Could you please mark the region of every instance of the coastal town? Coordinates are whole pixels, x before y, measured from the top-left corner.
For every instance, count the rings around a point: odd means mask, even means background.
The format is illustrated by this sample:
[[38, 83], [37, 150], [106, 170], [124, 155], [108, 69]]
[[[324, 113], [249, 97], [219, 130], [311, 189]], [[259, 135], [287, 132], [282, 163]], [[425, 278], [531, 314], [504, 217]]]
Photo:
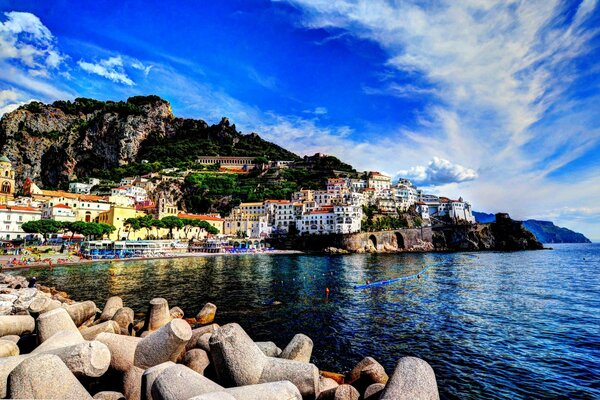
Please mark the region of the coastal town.
[[[350, 234], [368, 230], [365, 213], [375, 214], [375, 218], [410, 213], [414, 217], [417, 227], [448, 223], [475, 223], [470, 204], [461, 198], [456, 200], [426, 193], [406, 178], [393, 182], [391, 177], [376, 171], [364, 172], [360, 178], [332, 177], [326, 179], [326, 186], [319, 190], [303, 189], [293, 193], [290, 199], [266, 199], [260, 202], [243, 202], [233, 207], [226, 216], [217, 213], [193, 214], [180, 209], [174, 199], [156, 194], [156, 187], [162, 182], [182, 180], [193, 171], [169, 168], [139, 176], [124, 177], [118, 182], [102, 182], [97, 177], [69, 182], [68, 191], [42, 189], [28, 177], [18, 186], [11, 160], [4, 156], [0, 157], [0, 217], [3, 221], [0, 236], [6, 250], [27, 242], [59, 245], [86, 242], [88, 251], [110, 248], [114, 250], [116, 242], [136, 242], [120, 248], [135, 248], [139, 253], [156, 252], [167, 247], [177, 247], [178, 251], [221, 252], [228, 250], [266, 250], [269, 238], [294, 235]], [[196, 162], [216, 174], [245, 174], [258, 170], [297, 168], [295, 161], [267, 160], [263, 157], [238, 157], [202, 156]], [[83, 230], [81, 223], [103, 225], [104, 231]], [[51, 224], [36, 224], [32, 221], [55, 221], [56, 231], [52, 233]], [[17, 195], [16, 187], [22, 187]]]

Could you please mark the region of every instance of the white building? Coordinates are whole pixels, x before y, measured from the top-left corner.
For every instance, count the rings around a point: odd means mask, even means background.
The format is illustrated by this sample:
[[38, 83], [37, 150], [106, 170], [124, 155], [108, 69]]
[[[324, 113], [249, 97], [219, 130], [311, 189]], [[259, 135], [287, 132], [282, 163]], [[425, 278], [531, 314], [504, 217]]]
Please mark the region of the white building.
[[22, 229], [22, 224], [29, 221], [40, 220], [42, 215], [41, 209], [29, 207], [0, 205], [0, 240], [7, 240], [24, 239], [27, 235]]
[[71, 207], [61, 203], [52, 205], [48, 202], [42, 209], [42, 219], [53, 219], [57, 221], [66, 222], [76, 222], [76, 214]]
[[367, 188], [373, 188], [377, 192], [390, 189], [391, 185], [391, 177], [388, 176], [375, 171], [371, 171], [368, 176], [367, 183]]
[[128, 185], [123, 185], [119, 187], [111, 189], [111, 196], [124, 196], [133, 198], [135, 202], [142, 202], [147, 200], [147, 193], [145, 189], [141, 187], [135, 186], [130, 184]]
[[335, 222], [334, 231], [337, 233], [341, 233], [345, 234], [359, 232], [361, 228], [362, 215], [362, 206], [358, 205], [334, 205]]
[[223, 235], [240, 236], [250, 238], [263, 238], [271, 234], [271, 229], [266, 215], [244, 215], [234, 214], [225, 218], [223, 226]]
[[334, 211], [334, 207], [330, 206], [312, 210], [304, 213], [301, 218], [299, 230], [301, 234], [308, 234], [312, 235], [319, 234], [330, 234], [335, 232], [335, 225], [336, 215]]

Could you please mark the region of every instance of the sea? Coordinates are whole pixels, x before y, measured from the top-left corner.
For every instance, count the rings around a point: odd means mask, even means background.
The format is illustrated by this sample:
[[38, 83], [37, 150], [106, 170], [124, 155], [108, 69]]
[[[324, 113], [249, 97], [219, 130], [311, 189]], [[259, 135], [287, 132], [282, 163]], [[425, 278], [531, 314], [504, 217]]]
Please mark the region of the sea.
[[[392, 374], [397, 361], [404, 356], [416, 356], [425, 360], [434, 368], [441, 399], [600, 399], [600, 244], [553, 244], [550, 250], [509, 252], [327, 255], [244, 255], [96, 263], [43, 270], [19, 271], [15, 273], [37, 276], [39, 282], [65, 291], [78, 300], [94, 300], [100, 308], [109, 296], [118, 296], [142, 318], [152, 297], [165, 297], [171, 306], [179, 306], [192, 318], [208, 301], [218, 305], [216, 323], [238, 322], [255, 341], [273, 341], [282, 349], [297, 332], [308, 335], [314, 342], [313, 361], [322, 371], [347, 372], [365, 356], [373, 356]], [[391, 280], [388, 284], [361, 288], [355, 286]]]

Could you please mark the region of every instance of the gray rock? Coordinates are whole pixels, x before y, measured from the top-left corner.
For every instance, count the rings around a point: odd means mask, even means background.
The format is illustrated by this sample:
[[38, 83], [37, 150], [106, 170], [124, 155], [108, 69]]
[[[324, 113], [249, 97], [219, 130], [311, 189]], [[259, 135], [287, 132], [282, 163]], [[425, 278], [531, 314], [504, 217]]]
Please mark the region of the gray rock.
[[318, 400], [359, 400], [360, 394], [357, 389], [352, 386], [348, 384], [342, 384], [335, 388], [333, 388], [321, 393], [318, 398]]
[[152, 393], [152, 386], [157, 377], [166, 369], [177, 364], [170, 361], [165, 362], [149, 368], [145, 370], [142, 376], [141, 393], [141, 400], [153, 400]]
[[120, 372], [124, 373], [130, 369], [134, 364], [135, 353], [137, 346], [143, 339], [135, 337], [106, 333], [101, 333], [96, 338], [96, 340], [105, 344], [109, 348], [111, 355], [110, 367]]
[[206, 368], [210, 365], [210, 361], [207, 352], [201, 349], [191, 349], [185, 353], [182, 363], [184, 365], [198, 373], [203, 375]]
[[133, 366], [123, 375], [123, 392], [125, 396], [128, 400], [141, 400], [142, 384], [142, 377], [144, 370], [140, 368]]
[[91, 326], [92, 327], [82, 329], [81, 333], [84, 339], [89, 340], [93, 340], [101, 333], [112, 333], [119, 334], [121, 333], [121, 329], [119, 325], [116, 321], [108, 320], [110, 321], [103, 322], [99, 324]]
[[0, 340], [8, 340], [13, 342], [17, 344], [20, 339], [20, 336], [18, 335], [8, 335], [0, 337]]
[[208, 353], [210, 353], [210, 344], [209, 344], [212, 333], [206, 333], [199, 338], [196, 343], [196, 348], [202, 349]]
[[10, 398], [47, 399], [92, 399], [92, 397], [58, 357], [50, 354], [43, 354], [34, 356], [23, 361], [10, 373], [8, 381], [8, 394]]
[[65, 309], [61, 308], [58, 308], [39, 315], [37, 319], [37, 323], [38, 339], [40, 343], [42, 343], [56, 333], [60, 331], [66, 331], [75, 332], [80, 335], [79, 330]]
[[108, 299], [100, 316], [99, 321], [107, 321], [113, 318], [115, 314], [119, 309], [123, 308], [123, 303], [122, 299], [118, 296], [113, 296]]
[[186, 345], [186, 350], [191, 350], [189, 349], [201, 347], [199, 345], [199, 339], [204, 335], [208, 333], [212, 334], [215, 331], [219, 328], [219, 324], [212, 324], [204, 326], [192, 330], [192, 336]]
[[236, 398], [224, 391], [221, 391], [217, 392], [213, 392], [195, 396], [189, 399], [190, 400], [237, 400]]
[[256, 344], [266, 356], [271, 357], [279, 357], [282, 352], [282, 351], [274, 342], [268, 341], [266, 342], [255, 342]]
[[104, 391], [96, 393], [93, 397], [93, 399], [98, 400], [126, 400], [125, 396], [122, 393], [114, 391]]
[[121, 329], [121, 334], [127, 335], [131, 335], [133, 331], [134, 312], [131, 308], [127, 307], [123, 307], [116, 311], [112, 319], [114, 321], [118, 323]]
[[371, 357], [366, 357], [358, 363], [346, 376], [345, 382], [356, 387], [360, 392], [364, 392], [365, 389], [372, 384], [377, 383], [386, 384], [389, 378], [382, 365], [373, 358]]
[[212, 323], [214, 320], [217, 309], [216, 305], [212, 303], [206, 303], [200, 311], [196, 316], [196, 320], [201, 324], [203, 325]]
[[106, 345], [97, 341], [85, 342], [66, 347], [62, 347], [44, 352], [46, 354], [52, 354], [58, 356], [74, 375], [80, 377], [98, 377], [103, 375], [109, 369], [111, 358], [111, 353]]
[[318, 394], [319, 386], [319, 370], [315, 365], [307, 363], [279, 358], [272, 358], [268, 357], [260, 378], [259, 383], [272, 382], [288, 380], [296, 386], [304, 398], [314, 399]]
[[226, 394], [231, 395], [237, 400], [302, 400], [302, 396], [295, 385], [288, 381], [281, 381], [277, 382], [273, 382], [253, 385], [242, 386], [234, 388], [229, 388], [224, 391]]
[[320, 376], [319, 379], [319, 393], [320, 393], [333, 389], [337, 388], [339, 385], [335, 380], [326, 377]]
[[415, 357], [402, 357], [399, 361], [380, 398], [382, 400], [439, 400], [439, 395], [434, 371], [426, 361]]
[[35, 322], [34, 318], [28, 315], [10, 315], [6, 316], [0, 316], [0, 336], [13, 335], [21, 335], [34, 332], [35, 326]]
[[151, 391], [153, 400], [186, 400], [199, 395], [214, 392], [222, 391], [224, 388], [192, 370], [180, 364], [177, 364], [162, 371], [154, 381]]
[[379, 400], [380, 397], [385, 387], [385, 384], [381, 383], [374, 383], [366, 388], [366, 389], [363, 396], [365, 400]]
[[19, 348], [16, 343], [16, 342], [9, 340], [0, 339], [0, 357], [6, 357], [15, 356], [19, 355]]
[[313, 345], [313, 341], [307, 336], [303, 334], [296, 334], [292, 339], [288, 345], [284, 348], [280, 355], [281, 358], [298, 361], [309, 363], [312, 353]]
[[160, 364], [166, 361], [175, 361], [179, 355], [185, 348], [186, 343], [189, 341], [192, 335], [192, 330], [190, 326], [186, 321], [179, 319], [175, 319], [170, 322], [141, 340], [135, 350], [134, 365], [144, 369]]
[[75, 303], [71, 305], [64, 306], [66, 310], [76, 326], [80, 326], [91, 319], [95, 317], [97, 310], [95, 303], [92, 301], [83, 301], [85, 302]]

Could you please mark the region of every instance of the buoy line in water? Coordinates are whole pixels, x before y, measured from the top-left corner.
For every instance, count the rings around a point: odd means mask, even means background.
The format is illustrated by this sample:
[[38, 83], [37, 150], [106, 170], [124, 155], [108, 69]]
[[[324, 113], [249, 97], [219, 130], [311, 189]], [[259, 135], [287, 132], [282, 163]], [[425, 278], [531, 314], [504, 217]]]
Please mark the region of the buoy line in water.
[[400, 281], [408, 280], [417, 278], [425, 272], [431, 267], [442, 264], [445, 262], [438, 262], [425, 266], [422, 270], [415, 274], [387, 280], [357, 285], [354, 286], [354, 289], [364, 289], [368, 288], [381, 286], [389, 284]]

